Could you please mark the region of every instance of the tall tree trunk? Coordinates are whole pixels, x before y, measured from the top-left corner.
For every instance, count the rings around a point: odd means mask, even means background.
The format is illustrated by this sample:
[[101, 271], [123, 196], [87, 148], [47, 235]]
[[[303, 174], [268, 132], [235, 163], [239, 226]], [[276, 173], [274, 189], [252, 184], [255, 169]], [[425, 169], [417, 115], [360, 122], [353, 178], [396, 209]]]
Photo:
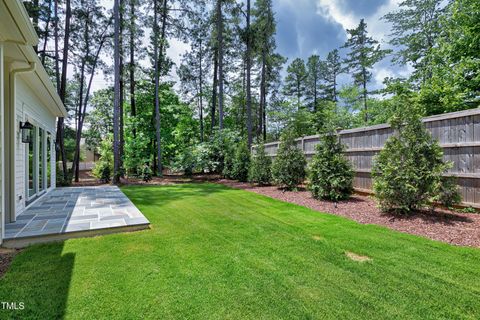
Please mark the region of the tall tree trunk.
[[113, 126], [114, 135], [113, 140], [114, 169], [113, 172], [113, 183], [117, 185], [120, 181], [121, 160], [120, 159], [120, 49], [119, 45], [120, 27], [120, 0], [114, 0], [114, 103]]
[[[66, 0], [65, 3], [66, 7], [65, 12], [65, 23], [64, 34], [62, 62], [62, 72], [61, 77], [59, 90], [59, 95], [61, 100], [65, 105], [66, 95], [66, 90], [68, 58], [69, 44], [70, 32], [71, 8], [71, 4], [70, 0]], [[67, 163], [66, 152], [64, 144], [64, 117], [59, 117], [57, 123], [57, 137], [56, 139], [59, 147], [62, 160], [63, 180], [66, 183], [68, 179]], [[58, 40], [57, 42], [57, 48], [58, 46]]]
[[[167, 19], [167, 0], [163, 0], [162, 15], [162, 26], [159, 50], [158, 49], [158, 7], [155, 11], [155, 18], [154, 16], [155, 23], [154, 27], [156, 31], [154, 36], [155, 40], [155, 52], [154, 56], [155, 64], [155, 112], [156, 132], [157, 146], [156, 144], [157, 156], [157, 176], [162, 176], [162, 159], [161, 128], [161, 124], [159, 98], [159, 80], [160, 74], [162, 69], [161, 66], [163, 59], [164, 44], [166, 39], [165, 38]], [[156, 4], [156, 0], [155, 1], [155, 7], [157, 7]]]
[[75, 182], [79, 182], [79, 172], [80, 152], [81, 130], [81, 117], [83, 105], [84, 91], [85, 70], [86, 66], [86, 59], [88, 59], [90, 46], [89, 39], [89, 26], [88, 21], [90, 12], [87, 12], [87, 16], [85, 20], [84, 31], [84, 42], [85, 46], [84, 51], [85, 55], [82, 60], [80, 70], [80, 84], [78, 97], [78, 101], [77, 105], [75, 109], [75, 118], [76, 140], [74, 158], [72, 164], [72, 172], [74, 172], [74, 178]]
[[261, 71], [260, 94], [260, 102], [258, 116], [258, 122], [259, 122], [257, 130], [257, 136], [259, 137], [261, 136], [264, 125], [264, 113], [266, 101], [266, 48], [262, 48], [261, 63]]
[[[83, 126], [85, 120], [88, 103], [92, 84], [101, 51], [107, 38], [107, 32], [110, 26], [111, 19], [108, 24], [105, 28], [101, 35], [101, 40], [95, 54], [93, 62], [89, 79], [86, 90], [85, 95], [83, 94], [84, 88], [84, 82], [85, 64], [84, 66], [85, 59], [82, 63], [81, 81], [80, 92], [79, 97], [77, 126], [76, 139], [76, 147], [74, 156], [74, 160], [72, 166], [72, 171], [74, 171], [75, 181], [78, 182], [79, 180], [79, 173], [80, 151], [80, 143], [82, 134]], [[86, 43], [88, 43], [88, 25], [86, 25]], [[89, 54], [89, 45], [87, 45], [86, 52], [86, 56], [90, 55]]]
[[364, 106], [364, 113], [365, 111], [364, 118], [365, 124], [369, 123], [368, 122], [368, 115], [367, 96], [367, 87], [366, 70], [364, 67], [362, 71], [363, 75], [362, 83], [363, 87], [363, 93], [362, 91]]
[[218, 84], [219, 88], [218, 91], [219, 98], [218, 96], [219, 118], [219, 130], [223, 130], [224, 106], [224, 100], [223, 102], [224, 94], [224, 90], [223, 57], [223, 25], [222, 8], [221, 4], [223, 0], [217, 0], [217, 31], [218, 53]]
[[[123, 37], [124, 23], [123, 19], [124, 7], [124, 0], [120, 0], [119, 15], [120, 32], [119, 37], [119, 69], [120, 77], [119, 81], [120, 101], [120, 126], [119, 130], [120, 140], [120, 167], [123, 168], [123, 164], [124, 146], [125, 143], [124, 138], [124, 61], [123, 56], [124, 52], [123, 47]], [[123, 177], [123, 170], [122, 175]]]
[[200, 38], [199, 45], [199, 103], [200, 131], [200, 136], [201, 142], [204, 142], [204, 130], [203, 111], [203, 77], [202, 62], [203, 58], [202, 45], [202, 41]]
[[[130, 105], [131, 117], [134, 118], [136, 117], [135, 93], [135, 34], [135, 0], [130, 0], [130, 42], [129, 46], [130, 52]], [[136, 137], [136, 126], [134, 126], [132, 131], [134, 139]]]
[[46, 54], [47, 46], [50, 31], [49, 27], [50, 29], [51, 13], [51, 8], [52, 0], [48, 1], [48, 16], [46, 21], [45, 24], [44, 38], [42, 51], [41, 54], [41, 60], [43, 66], [45, 63]]
[[55, 54], [54, 52], [55, 58], [55, 75], [57, 92], [59, 91], [60, 85], [60, 80], [59, 61], [59, 44], [58, 23], [58, 19], [59, 21], [58, 12], [58, 1], [60, 0], [54, 0], [54, 46]]
[[316, 112], [317, 110], [317, 94], [318, 96], [317, 89], [317, 81], [318, 83], [317, 75], [315, 75], [314, 78], [314, 104], [313, 111]]
[[247, 143], [249, 150], [251, 146], [253, 138], [252, 137], [252, 116], [251, 93], [251, 41], [250, 18], [250, 0], [247, 0], [246, 26], [247, 30], [246, 59], [246, 69], [247, 84], [246, 82], [247, 90], [246, 94], [247, 112]]
[[211, 135], [213, 135], [214, 129], [216, 124], [215, 117], [217, 101], [218, 76], [218, 45], [214, 50], [214, 69], [213, 78], [212, 95], [211, 116]]
[[337, 89], [336, 91], [337, 83], [337, 73], [334, 73], [333, 76], [334, 81], [333, 82], [333, 94], [334, 102], [337, 102], [338, 101], [337, 96]]

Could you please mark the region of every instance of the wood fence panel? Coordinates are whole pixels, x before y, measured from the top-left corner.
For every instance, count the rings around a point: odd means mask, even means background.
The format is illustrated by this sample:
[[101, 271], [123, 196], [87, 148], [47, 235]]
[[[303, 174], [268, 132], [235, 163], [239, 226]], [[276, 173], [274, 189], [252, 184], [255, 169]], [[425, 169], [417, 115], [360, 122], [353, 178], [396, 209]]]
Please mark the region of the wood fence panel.
[[[428, 117], [422, 120], [434, 139], [437, 139], [444, 151], [444, 159], [453, 163], [452, 168], [445, 175], [456, 177], [457, 182], [464, 204], [480, 207], [480, 108]], [[372, 179], [370, 174], [375, 156], [383, 147], [388, 138], [395, 134], [393, 129], [389, 125], [384, 124], [368, 127], [343, 130], [339, 131], [340, 140], [346, 147], [345, 155], [352, 164], [356, 172], [354, 183], [355, 188], [367, 191], [372, 189]], [[304, 152], [309, 161], [315, 152], [315, 147], [319, 140], [319, 136], [309, 136], [297, 139], [297, 147]], [[278, 150], [279, 141], [265, 144], [266, 153], [274, 158]]]

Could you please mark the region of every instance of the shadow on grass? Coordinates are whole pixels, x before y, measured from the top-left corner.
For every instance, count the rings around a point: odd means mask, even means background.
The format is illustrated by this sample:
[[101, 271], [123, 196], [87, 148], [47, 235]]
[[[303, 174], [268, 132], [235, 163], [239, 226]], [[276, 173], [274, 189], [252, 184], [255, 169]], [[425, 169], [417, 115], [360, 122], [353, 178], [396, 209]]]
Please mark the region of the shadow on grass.
[[[9, 270], [0, 281], [0, 319], [63, 319], [65, 316], [68, 296], [75, 260], [75, 253], [69, 253], [63, 254], [64, 242], [59, 242], [46, 245], [37, 246], [33, 246], [24, 250], [16, 256]], [[3, 302], [9, 302], [8, 306]]]

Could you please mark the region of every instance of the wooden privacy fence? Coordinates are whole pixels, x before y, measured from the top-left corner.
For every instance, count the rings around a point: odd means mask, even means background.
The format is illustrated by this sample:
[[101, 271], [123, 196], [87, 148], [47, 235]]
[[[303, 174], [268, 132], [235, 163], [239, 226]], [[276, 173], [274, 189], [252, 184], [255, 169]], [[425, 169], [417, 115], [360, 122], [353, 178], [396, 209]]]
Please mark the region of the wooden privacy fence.
[[[463, 204], [480, 208], [480, 108], [438, 115], [423, 118], [426, 127], [439, 142], [444, 152], [444, 159], [453, 162], [453, 167], [444, 175], [455, 177], [463, 200]], [[387, 123], [373, 126], [339, 131], [340, 140], [346, 147], [345, 155], [352, 162], [355, 172], [354, 186], [358, 191], [371, 192], [372, 188], [371, 168], [374, 156], [380, 151], [387, 140], [393, 134], [393, 130]], [[319, 140], [319, 135], [296, 138], [297, 145], [305, 154], [308, 161], [315, 152], [315, 146]], [[274, 158], [278, 148], [279, 141], [265, 144], [266, 153]]]

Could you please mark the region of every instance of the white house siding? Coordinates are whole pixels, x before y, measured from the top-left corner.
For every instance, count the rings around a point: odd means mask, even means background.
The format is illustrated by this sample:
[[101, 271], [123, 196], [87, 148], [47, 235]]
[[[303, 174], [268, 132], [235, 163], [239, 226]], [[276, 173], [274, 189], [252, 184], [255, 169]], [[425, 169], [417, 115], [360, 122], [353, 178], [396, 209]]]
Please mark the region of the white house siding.
[[27, 195], [26, 190], [26, 146], [21, 140], [21, 135], [19, 127], [19, 123], [27, 120], [36, 126], [41, 127], [52, 134], [51, 157], [51, 164], [53, 181], [51, 186], [54, 187], [55, 167], [55, 155], [53, 141], [55, 139], [56, 125], [56, 118], [46, 107], [41, 104], [40, 100], [36, 97], [35, 93], [22, 78], [22, 75], [18, 75], [16, 82], [16, 121], [15, 166], [15, 181], [16, 217], [25, 209]]

